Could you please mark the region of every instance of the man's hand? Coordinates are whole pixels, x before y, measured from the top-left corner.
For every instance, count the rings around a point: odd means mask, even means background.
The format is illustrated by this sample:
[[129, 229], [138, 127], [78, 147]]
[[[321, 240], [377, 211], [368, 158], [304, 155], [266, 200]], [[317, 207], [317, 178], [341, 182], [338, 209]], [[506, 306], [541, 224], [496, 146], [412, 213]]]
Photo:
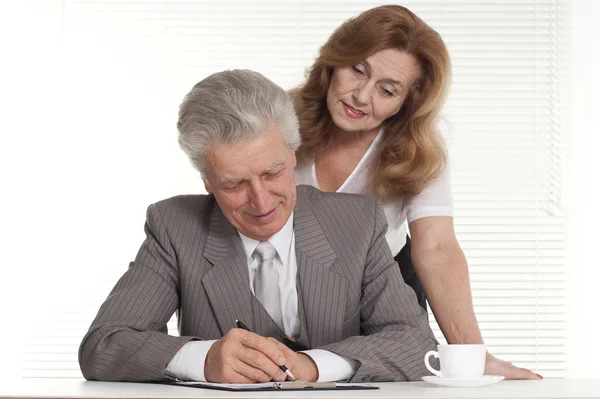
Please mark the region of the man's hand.
[[508, 380], [542, 379], [542, 376], [527, 369], [517, 367], [508, 362], [499, 359], [488, 353], [486, 356], [486, 361], [484, 375], [502, 375]]
[[[294, 360], [290, 361], [287, 366], [290, 370], [296, 379], [311, 382], [316, 382], [319, 376], [318, 369], [316, 364], [310, 356], [303, 353], [297, 353], [287, 349], [294, 354]], [[291, 364], [292, 366], [288, 365]]]
[[228, 332], [225, 336], [213, 344], [207, 354], [205, 364], [205, 376], [208, 382], [241, 383], [250, 383], [274, 381], [284, 381], [287, 376], [278, 366], [285, 364], [296, 378], [308, 381], [315, 381], [318, 377], [318, 371], [316, 365], [308, 355], [294, 352], [273, 338], [266, 338], [251, 332], [235, 328]]

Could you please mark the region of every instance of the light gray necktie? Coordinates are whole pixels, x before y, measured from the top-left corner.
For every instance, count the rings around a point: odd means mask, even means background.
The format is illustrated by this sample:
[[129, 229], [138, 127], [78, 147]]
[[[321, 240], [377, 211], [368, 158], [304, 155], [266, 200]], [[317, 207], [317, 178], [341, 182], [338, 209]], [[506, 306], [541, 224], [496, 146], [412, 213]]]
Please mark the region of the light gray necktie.
[[278, 275], [274, 261], [277, 251], [269, 242], [264, 241], [259, 243], [255, 251], [258, 257], [258, 265], [254, 280], [254, 291], [256, 297], [279, 327], [283, 329], [283, 320], [281, 311], [280, 296], [278, 281]]

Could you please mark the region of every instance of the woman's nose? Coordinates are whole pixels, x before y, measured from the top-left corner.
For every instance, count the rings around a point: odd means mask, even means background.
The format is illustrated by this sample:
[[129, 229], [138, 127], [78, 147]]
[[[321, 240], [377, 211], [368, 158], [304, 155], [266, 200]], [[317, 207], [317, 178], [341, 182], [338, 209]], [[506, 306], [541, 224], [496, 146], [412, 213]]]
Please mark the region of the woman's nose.
[[361, 105], [365, 105], [369, 103], [371, 96], [371, 91], [372, 87], [369, 83], [365, 83], [360, 85], [359, 85], [354, 92], [354, 99]]

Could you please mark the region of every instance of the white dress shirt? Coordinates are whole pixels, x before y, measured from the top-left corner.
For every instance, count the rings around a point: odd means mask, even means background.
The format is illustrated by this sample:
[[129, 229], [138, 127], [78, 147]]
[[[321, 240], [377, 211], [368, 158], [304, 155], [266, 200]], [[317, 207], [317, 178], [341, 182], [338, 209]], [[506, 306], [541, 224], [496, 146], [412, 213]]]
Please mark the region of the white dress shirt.
[[[406, 243], [407, 224], [418, 219], [431, 216], [453, 216], [453, 201], [449, 165], [446, 165], [440, 176], [430, 182], [421, 193], [406, 201], [402, 200], [381, 201], [388, 224], [386, 239], [393, 255], [397, 255]], [[352, 193], [375, 197], [370, 172], [371, 168], [382, 142], [383, 134], [383, 129], [380, 129], [379, 133], [354, 169], [337, 191], [343, 193]], [[309, 185], [319, 188], [314, 161], [305, 162], [297, 166], [295, 170], [296, 185]]]
[[[268, 240], [275, 248], [277, 252], [274, 262], [278, 272], [279, 282], [281, 312], [283, 317], [283, 330], [288, 337], [294, 339], [299, 337], [301, 329], [299, 316], [296, 284], [297, 266], [295, 248], [295, 236], [293, 228], [293, 212], [283, 228]], [[190, 341], [181, 348], [169, 363], [166, 370], [167, 374], [172, 375], [181, 380], [206, 381], [204, 373], [204, 365], [207, 353], [212, 345], [217, 340], [207, 340], [203, 341]], [[301, 351], [311, 357], [319, 370], [319, 382], [347, 380], [353, 375], [356, 370], [357, 366], [355, 361], [328, 351], [319, 349]], [[249, 274], [249, 286], [254, 295], [254, 279], [259, 261], [257, 256], [252, 256], [259, 242], [245, 236], [238, 232], [242, 241], [248, 264]]]

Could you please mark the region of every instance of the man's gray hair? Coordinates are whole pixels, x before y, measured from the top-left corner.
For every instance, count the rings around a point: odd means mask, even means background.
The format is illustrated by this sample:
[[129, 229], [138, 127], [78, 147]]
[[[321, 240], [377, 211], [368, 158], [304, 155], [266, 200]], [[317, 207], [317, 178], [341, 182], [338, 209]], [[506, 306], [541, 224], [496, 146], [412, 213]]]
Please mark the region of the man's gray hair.
[[179, 133], [179, 144], [196, 168], [204, 176], [204, 161], [207, 153], [214, 144], [256, 139], [261, 136], [269, 126], [274, 125], [278, 127], [285, 142], [295, 151], [299, 148], [301, 141], [298, 126], [298, 121], [291, 97], [280, 87], [259, 73], [249, 70], [228, 70], [213, 74], [196, 84], [184, 99], [180, 106], [177, 126]]

